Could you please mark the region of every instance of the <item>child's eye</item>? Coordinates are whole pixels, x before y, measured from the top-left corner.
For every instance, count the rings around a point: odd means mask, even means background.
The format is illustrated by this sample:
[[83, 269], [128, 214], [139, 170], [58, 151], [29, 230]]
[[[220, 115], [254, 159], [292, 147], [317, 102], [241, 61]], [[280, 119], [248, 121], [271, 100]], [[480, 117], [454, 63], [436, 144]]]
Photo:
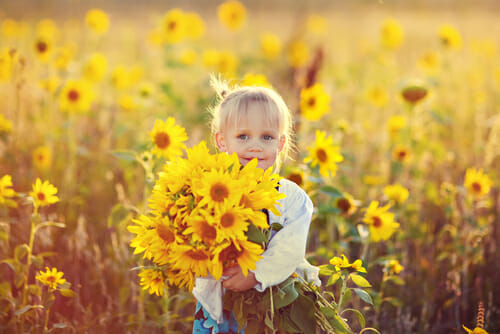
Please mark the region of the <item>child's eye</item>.
[[273, 136], [269, 135], [264, 135], [263, 138], [265, 141], [269, 141], [274, 139]]
[[244, 134], [241, 134], [237, 136], [238, 139], [243, 140], [248, 140], [249, 136], [248, 138], [248, 135]]

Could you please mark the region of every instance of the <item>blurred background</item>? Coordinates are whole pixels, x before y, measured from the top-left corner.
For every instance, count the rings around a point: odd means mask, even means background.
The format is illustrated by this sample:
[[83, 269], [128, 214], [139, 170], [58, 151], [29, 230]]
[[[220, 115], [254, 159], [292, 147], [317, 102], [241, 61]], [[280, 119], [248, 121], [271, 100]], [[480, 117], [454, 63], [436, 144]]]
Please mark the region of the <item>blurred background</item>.
[[[134, 236], [126, 229], [140, 213], [145, 213], [156, 175], [167, 158], [150, 153], [156, 144], [151, 134], [155, 120], [171, 117], [188, 132], [187, 146], [211, 140], [207, 108], [215, 103], [215, 94], [209, 84], [210, 74], [219, 73], [234, 84], [271, 86], [283, 96], [295, 118], [297, 152], [285, 163], [280, 174], [295, 181], [309, 193], [316, 207], [309, 238], [308, 259], [317, 266], [345, 253], [351, 261], [360, 258], [367, 269], [373, 306], [353, 296], [347, 305], [364, 312], [367, 324], [385, 333], [465, 333], [464, 327], [481, 327], [490, 333], [500, 332], [500, 200], [498, 182], [500, 170], [500, 5], [499, 1], [318, 1], [217, 1], [12, 1], [0, 0], [0, 293], [0, 333], [48, 332], [75, 333], [190, 333], [196, 304], [189, 291], [171, 286], [163, 297], [148, 294], [141, 286], [135, 268], [144, 262], [128, 245]], [[326, 174], [303, 161], [324, 144], [316, 141], [316, 130], [324, 131], [345, 159]], [[374, 240], [374, 230], [362, 221], [371, 202], [388, 205], [399, 225], [381, 240]], [[37, 277], [46, 267], [58, 269], [71, 286], [50, 290]], [[56, 187], [58, 202], [50, 203], [35, 196], [50, 193], [49, 188], [34, 189], [37, 178]], [[221, 5], [232, 4], [224, 15]], [[327, 287], [335, 294], [338, 286]], [[358, 323], [350, 318], [354, 331]]]

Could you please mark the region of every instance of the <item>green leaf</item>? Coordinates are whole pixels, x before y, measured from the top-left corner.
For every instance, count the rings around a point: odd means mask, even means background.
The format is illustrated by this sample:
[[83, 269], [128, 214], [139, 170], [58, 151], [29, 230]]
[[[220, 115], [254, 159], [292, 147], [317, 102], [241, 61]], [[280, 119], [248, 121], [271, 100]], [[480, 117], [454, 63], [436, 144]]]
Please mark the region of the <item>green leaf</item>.
[[271, 310], [267, 310], [265, 314], [265, 317], [264, 321], [267, 327], [274, 331], [274, 327], [273, 320], [271, 316]]
[[116, 226], [117, 225], [127, 219], [130, 213], [130, 210], [126, 208], [123, 204], [117, 204], [112, 208], [110, 216], [108, 218], [108, 227]]
[[315, 305], [314, 301], [302, 294], [300, 294], [296, 300], [292, 305], [291, 310], [291, 317], [296, 325], [300, 328], [303, 333], [316, 333]]
[[343, 309], [347, 304], [350, 300], [352, 293], [351, 288], [347, 288], [344, 293], [344, 296], [342, 300], [342, 304], [340, 305], [340, 309]]
[[276, 231], [278, 231], [282, 229], [283, 227], [284, 226], [278, 223], [272, 223], [271, 226], [271, 230]]
[[320, 265], [319, 268], [319, 275], [325, 276], [329, 276], [334, 274], [336, 271], [334, 266], [330, 264], [326, 265]]
[[5, 281], [4, 281], [0, 283], [0, 299], [10, 299], [12, 295], [11, 292], [11, 286], [9, 282]]
[[349, 275], [351, 276], [350, 277], [355, 284], [361, 287], [366, 288], [371, 287], [371, 284], [363, 277], [359, 275], [353, 273]]
[[390, 281], [398, 285], [405, 285], [405, 283], [403, 279], [401, 277], [397, 276], [390, 276], [386, 278], [386, 281]]
[[7, 259], [0, 261], [0, 263], [4, 263], [8, 265], [14, 272], [16, 272], [16, 268], [18, 267], [20, 263], [15, 259], [10, 258], [12, 259]]
[[343, 194], [337, 189], [331, 186], [327, 185], [320, 188], [320, 191], [330, 196], [332, 199], [339, 198], [343, 197]]
[[373, 302], [371, 296], [365, 291], [361, 289], [357, 288], [353, 288], [354, 292], [364, 301], [369, 304], [373, 305]]
[[324, 306], [326, 307], [320, 307], [320, 311], [324, 314], [328, 321], [335, 331], [336, 334], [351, 334], [351, 330], [350, 329], [343, 319], [339, 317], [336, 311], [329, 307]]
[[135, 152], [126, 150], [116, 150], [111, 152], [112, 155], [122, 160], [129, 161], [135, 161], [137, 160], [137, 156]]
[[273, 288], [273, 298], [274, 306], [275, 310], [285, 307], [293, 302], [298, 298], [299, 294], [295, 287], [294, 281], [291, 277], [285, 281], [277, 286]]
[[263, 231], [252, 224], [249, 224], [248, 228], [247, 235], [248, 240], [258, 244], [266, 243], [267, 239]]
[[19, 316], [31, 310], [32, 309], [40, 309], [44, 307], [41, 305], [27, 305], [18, 310], [16, 310], [14, 314], [17, 316]]
[[28, 254], [29, 250], [29, 246], [26, 244], [22, 244], [15, 247], [14, 256], [14, 258], [18, 261], [20, 261]]
[[70, 297], [72, 298], [76, 296], [76, 293], [70, 289], [59, 289], [60, 294], [66, 297]]
[[326, 285], [327, 287], [332, 285], [336, 283], [339, 279], [341, 277], [341, 273], [339, 272], [337, 272], [330, 276]]
[[318, 214], [336, 214], [341, 212], [340, 209], [339, 209], [335, 207], [330, 204], [321, 204], [319, 205], [318, 206]]
[[365, 327], [366, 322], [364, 317], [362, 313], [359, 311], [358, 310], [349, 308], [342, 311], [341, 315], [342, 315], [346, 312], [353, 312], [357, 318], [360, 324], [361, 329], [362, 328], [366, 328]]

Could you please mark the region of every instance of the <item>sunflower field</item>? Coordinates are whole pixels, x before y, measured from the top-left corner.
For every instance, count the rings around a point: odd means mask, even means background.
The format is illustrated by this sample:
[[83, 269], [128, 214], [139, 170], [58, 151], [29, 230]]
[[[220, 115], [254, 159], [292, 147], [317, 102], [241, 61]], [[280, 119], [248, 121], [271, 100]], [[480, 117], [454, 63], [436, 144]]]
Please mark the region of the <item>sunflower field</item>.
[[[279, 174], [303, 187], [315, 204], [306, 255], [309, 262], [320, 267], [321, 289], [302, 283], [296, 291], [288, 280], [276, 287], [281, 295], [314, 296], [320, 326], [279, 327], [271, 306], [271, 318], [263, 305], [265, 332], [348, 333], [500, 333], [500, 79], [500, 6], [494, 1], [351, 1], [347, 2], [278, 0], [270, 1], [223, 0], [193, 1], [21, 1], [0, 1], [0, 333], [191, 333], [197, 304], [191, 292], [195, 273], [221, 275], [223, 261], [213, 268], [213, 258], [227, 259], [230, 253], [246, 255], [231, 260], [252, 270], [263, 249], [248, 241], [239, 228], [247, 228], [247, 217], [253, 217], [256, 232], [267, 228], [259, 208], [279, 199], [274, 176], [251, 167], [233, 170], [232, 157], [217, 155], [209, 127], [209, 110], [216, 102], [216, 94], [208, 82], [213, 74], [235, 85], [272, 87], [284, 98], [294, 117], [295, 138], [292, 156], [282, 164]], [[260, 179], [246, 209], [235, 205], [230, 221], [220, 217], [225, 209], [202, 181], [223, 183], [236, 190], [249, 175]], [[237, 317], [251, 309], [254, 294], [229, 300]], [[194, 242], [216, 242], [215, 254], [190, 249]], [[184, 217], [193, 211], [200, 216], [185, 226]], [[219, 220], [226, 230], [215, 229], [210, 220]], [[203, 163], [212, 167], [192, 173]], [[287, 300], [274, 300], [285, 307]]]

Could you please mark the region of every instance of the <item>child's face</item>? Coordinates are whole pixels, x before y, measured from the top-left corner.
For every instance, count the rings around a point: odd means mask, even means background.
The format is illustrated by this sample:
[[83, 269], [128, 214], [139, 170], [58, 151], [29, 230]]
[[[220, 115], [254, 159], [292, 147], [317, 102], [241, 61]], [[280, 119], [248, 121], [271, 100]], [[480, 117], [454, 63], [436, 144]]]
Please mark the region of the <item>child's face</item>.
[[241, 118], [237, 124], [229, 122], [224, 131], [216, 133], [216, 142], [219, 149], [224, 152], [231, 154], [235, 152], [238, 156], [241, 164], [245, 165], [254, 158], [258, 159], [258, 167], [264, 169], [273, 166], [285, 142], [285, 136], [281, 135], [279, 130], [278, 125], [273, 126], [266, 116], [263, 110], [259, 108], [258, 104], [248, 106], [247, 116]]

